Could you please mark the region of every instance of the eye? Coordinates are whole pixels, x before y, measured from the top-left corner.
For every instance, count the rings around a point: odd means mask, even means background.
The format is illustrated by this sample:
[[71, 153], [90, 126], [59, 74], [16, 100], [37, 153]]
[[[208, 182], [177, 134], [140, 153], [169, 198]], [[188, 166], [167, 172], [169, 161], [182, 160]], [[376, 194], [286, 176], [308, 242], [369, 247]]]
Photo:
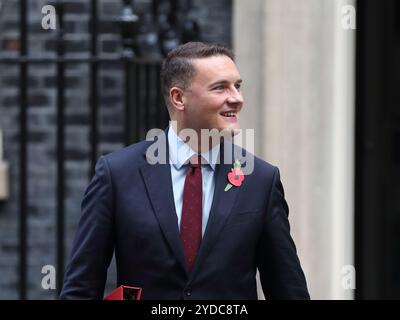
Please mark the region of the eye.
[[225, 89], [224, 85], [219, 85], [215, 87], [214, 86], [213, 90], [224, 90]]
[[239, 84], [236, 84], [235, 86], [238, 91], [240, 91], [241, 87], [241, 84], [237, 83]]

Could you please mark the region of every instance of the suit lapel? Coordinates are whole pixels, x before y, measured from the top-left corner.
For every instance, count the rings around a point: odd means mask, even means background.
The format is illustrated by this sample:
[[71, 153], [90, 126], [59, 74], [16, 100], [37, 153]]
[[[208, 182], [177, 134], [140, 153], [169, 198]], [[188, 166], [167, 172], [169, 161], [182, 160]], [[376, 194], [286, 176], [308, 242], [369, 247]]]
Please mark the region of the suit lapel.
[[[180, 236], [172, 186], [171, 172], [169, 163], [165, 164], [158, 164], [152, 165], [147, 163], [139, 169], [140, 170], [148, 192], [150, 200], [154, 209], [156, 217], [159, 223], [163, 233], [168, 243], [175, 255], [179, 263], [187, 273], [186, 266], [184, 257], [183, 248], [181, 241]], [[166, 144], [166, 159], [169, 159], [168, 142]], [[165, 139], [167, 136], [167, 129], [165, 132]]]

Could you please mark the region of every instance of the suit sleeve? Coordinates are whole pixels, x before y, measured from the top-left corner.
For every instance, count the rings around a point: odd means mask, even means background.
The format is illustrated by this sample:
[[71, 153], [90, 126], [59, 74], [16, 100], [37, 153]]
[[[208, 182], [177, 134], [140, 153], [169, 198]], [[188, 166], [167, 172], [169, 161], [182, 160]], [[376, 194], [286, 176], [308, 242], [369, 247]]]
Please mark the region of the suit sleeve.
[[88, 187], [83, 197], [81, 206], [82, 214], [75, 237], [70, 258], [65, 272], [63, 288], [59, 299], [102, 299], [107, 275], [107, 270], [112, 257], [114, 246], [114, 232], [113, 203], [112, 186], [110, 172], [105, 157], [100, 157], [96, 165], [95, 174]]
[[265, 218], [262, 235], [258, 246], [257, 261], [263, 291], [266, 299], [310, 299], [304, 274], [301, 267], [297, 254], [295, 245], [290, 233], [290, 227], [288, 217], [289, 209], [284, 197], [284, 192], [280, 177], [279, 171], [276, 167], [270, 192]]

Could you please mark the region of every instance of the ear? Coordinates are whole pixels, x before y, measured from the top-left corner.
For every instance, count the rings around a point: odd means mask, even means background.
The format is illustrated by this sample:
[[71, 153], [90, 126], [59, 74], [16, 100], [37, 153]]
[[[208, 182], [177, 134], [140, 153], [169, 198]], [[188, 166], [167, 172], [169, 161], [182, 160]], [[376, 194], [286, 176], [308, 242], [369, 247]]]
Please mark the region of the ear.
[[184, 93], [182, 89], [178, 87], [172, 87], [169, 92], [169, 96], [172, 107], [179, 110], [180, 111], [184, 110]]

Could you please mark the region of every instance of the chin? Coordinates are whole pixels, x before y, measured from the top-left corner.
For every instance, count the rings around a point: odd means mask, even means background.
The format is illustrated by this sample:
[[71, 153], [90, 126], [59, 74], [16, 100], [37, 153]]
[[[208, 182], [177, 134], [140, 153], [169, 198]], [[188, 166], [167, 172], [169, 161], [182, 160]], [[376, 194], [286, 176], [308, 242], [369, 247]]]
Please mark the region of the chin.
[[225, 125], [222, 130], [225, 130], [230, 132], [234, 135], [238, 134], [240, 130], [240, 125], [238, 124], [232, 124], [228, 125]]
[[237, 135], [240, 131], [240, 127], [238, 126], [220, 126], [218, 130], [221, 134], [222, 132], [221, 138], [221, 142], [225, 139], [232, 139], [233, 136]]

